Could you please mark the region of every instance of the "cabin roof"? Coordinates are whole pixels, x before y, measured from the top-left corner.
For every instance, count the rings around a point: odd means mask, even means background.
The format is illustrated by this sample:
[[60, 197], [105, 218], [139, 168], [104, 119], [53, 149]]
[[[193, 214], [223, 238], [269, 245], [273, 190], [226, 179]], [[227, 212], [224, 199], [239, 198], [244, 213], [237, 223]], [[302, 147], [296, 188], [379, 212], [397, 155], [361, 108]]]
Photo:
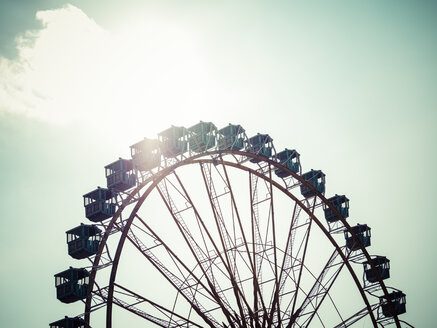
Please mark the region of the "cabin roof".
[[121, 162], [128, 164], [126, 165], [128, 168], [130, 164], [131, 166], [132, 161], [131, 159], [127, 159], [119, 158], [119, 159], [105, 166], [105, 169], [110, 168], [111, 168], [118, 165]]
[[222, 135], [230, 135], [231, 133], [231, 129], [235, 129], [236, 133], [235, 134], [241, 133], [245, 132], [244, 128], [240, 125], [236, 125], [230, 124], [229, 125], [224, 127], [217, 131]]
[[100, 230], [96, 225], [86, 225], [82, 223], [81, 224], [81, 225], [67, 231], [65, 232], [68, 234], [70, 234], [81, 235], [82, 227], [84, 226], [88, 226], [90, 235], [96, 235], [101, 232], [101, 228]]
[[153, 149], [157, 148], [159, 144], [157, 139], [152, 139], [144, 138], [144, 139], [130, 146], [131, 150], [132, 148], [139, 149], [144, 148], [149, 149]]
[[[113, 197], [114, 196], [111, 190], [105, 188], [97, 187], [98, 188], [88, 193], [83, 195], [84, 199], [86, 197], [96, 200], [102, 199], [107, 200]], [[102, 191], [103, 195], [103, 197], [102, 198], [99, 194], [99, 191]]]
[[311, 170], [307, 172], [302, 174], [302, 178], [306, 179], [316, 177], [323, 177], [326, 175], [320, 170], [315, 170], [311, 169]]
[[197, 133], [201, 132], [202, 128], [202, 126], [209, 132], [212, 130], [217, 130], [216, 126], [211, 122], [205, 122], [201, 121], [187, 129], [191, 132]]
[[352, 231], [356, 233], [358, 233], [366, 231], [370, 231], [372, 229], [366, 224], [358, 224], [355, 226], [351, 227]]
[[344, 195], [339, 195], [337, 194], [327, 199], [329, 202], [334, 203], [343, 202], [347, 202], [350, 200]]
[[[371, 259], [373, 265], [380, 265], [385, 263], [389, 263], [390, 261], [387, 257], [383, 256], [376, 256], [376, 257]], [[369, 261], [366, 261], [362, 263], [364, 264], [367, 265], [370, 265]]]
[[[397, 290], [388, 294], [388, 297], [390, 300], [394, 300], [398, 299], [403, 298], [407, 295], [406, 294], [399, 290]], [[381, 300], [387, 299], [387, 297], [384, 295], [383, 295], [378, 298]]]
[[158, 136], [169, 138], [179, 138], [186, 134], [186, 129], [183, 127], [174, 126], [172, 125], [171, 127], [159, 133], [158, 132]]
[[67, 323], [67, 321], [84, 325], [86, 324], [85, 320], [81, 319], [83, 318], [76, 317], [72, 318], [65, 316], [65, 318], [59, 320], [51, 323], [48, 325], [52, 326], [67, 327], [67, 326], [63, 325]]
[[54, 275], [54, 277], [70, 278], [71, 276], [71, 272], [76, 272], [77, 274], [77, 278], [80, 279], [85, 278], [83, 277], [88, 277], [90, 274], [86, 269], [82, 268], [74, 268], [70, 267], [70, 268], [66, 270]]
[[250, 144], [254, 144], [256, 142], [257, 145], [260, 139], [262, 139], [264, 143], [272, 142], [274, 140], [267, 134], [263, 134], [257, 133], [257, 135], [250, 137], [249, 140]]
[[299, 155], [299, 153], [294, 149], [288, 149], [286, 148], [282, 151], [277, 153], [277, 157], [283, 157], [281, 156], [287, 157], [291, 155], [293, 155], [295, 157]]

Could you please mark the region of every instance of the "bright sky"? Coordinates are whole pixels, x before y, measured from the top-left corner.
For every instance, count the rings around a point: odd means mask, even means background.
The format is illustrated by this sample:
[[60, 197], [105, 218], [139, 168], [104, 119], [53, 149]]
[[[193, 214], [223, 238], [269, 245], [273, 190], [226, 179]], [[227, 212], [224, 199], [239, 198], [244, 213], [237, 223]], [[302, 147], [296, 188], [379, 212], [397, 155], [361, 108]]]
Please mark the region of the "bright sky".
[[172, 124], [189, 127], [201, 120], [214, 122], [219, 128], [229, 123], [241, 124], [250, 133], [270, 133], [277, 148], [295, 148], [300, 151], [304, 168], [322, 169], [327, 175], [327, 194], [346, 193], [351, 200], [351, 211], [358, 222], [371, 225], [376, 239], [373, 252], [387, 255], [392, 261], [393, 275], [390, 283], [407, 293], [407, 313], [404, 318], [418, 327], [431, 327], [434, 296], [437, 292], [434, 281], [436, 267], [434, 237], [436, 226], [433, 207], [436, 179], [432, 173], [436, 165], [437, 46], [436, 5], [431, 1], [368, 1], [364, 3], [345, 1], [296, 3], [292, 1], [112, 1], [99, 4], [82, 1], [2, 1], [0, 5], [0, 129], [1, 155], [0, 187], [3, 227], [0, 233], [0, 326], [20, 327], [43, 326], [66, 315], [81, 311], [76, 304], [68, 308], [56, 301], [52, 275], [72, 264], [66, 253], [64, 232], [83, 220], [82, 195], [97, 185], [103, 185], [103, 166], [117, 158], [129, 156], [129, 146], [146, 136], [152, 137]]

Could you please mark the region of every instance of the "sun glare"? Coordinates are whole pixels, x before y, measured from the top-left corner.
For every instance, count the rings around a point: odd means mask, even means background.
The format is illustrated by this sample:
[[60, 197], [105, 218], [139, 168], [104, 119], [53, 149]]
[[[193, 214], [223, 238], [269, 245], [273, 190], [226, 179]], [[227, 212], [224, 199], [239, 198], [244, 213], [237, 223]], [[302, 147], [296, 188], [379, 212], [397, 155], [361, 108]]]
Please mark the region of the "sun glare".
[[[76, 122], [95, 126], [95, 122], [99, 122], [99, 128], [105, 133], [119, 132], [130, 142], [133, 138], [152, 136], [172, 123], [188, 124], [198, 120], [205, 108], [220, 107], [219, 99], [224, 98], [215, 94], [217, 89], [194, 32], [183, 26], [156, 18], [138, 18], [115, 31], [106, 31], [76, 7], [68, 6], [60, 9], [38, 12], [36, 18], [43, 22], [43, 29], [25, 33], [18, 44], [20, 56], [15, 60], [1, 59], [0, 68], [2, 74], [18, 86], [11, 88], [6, 107], [54, 124], [68, 124]], [[35, 42], [28, 42], [32, 37]]]

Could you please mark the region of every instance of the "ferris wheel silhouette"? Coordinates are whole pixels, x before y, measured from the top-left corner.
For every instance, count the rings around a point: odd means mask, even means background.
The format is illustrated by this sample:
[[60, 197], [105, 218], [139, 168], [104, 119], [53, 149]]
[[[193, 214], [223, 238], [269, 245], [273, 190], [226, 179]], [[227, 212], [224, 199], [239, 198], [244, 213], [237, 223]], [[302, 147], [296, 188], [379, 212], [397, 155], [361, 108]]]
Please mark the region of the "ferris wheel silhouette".
[[82, 224], [66, 232], [69, 255], [76, 259], [91, 262], [88, 266], [72, 267], [55, 275], [57, 298], [64, 303], [84, 302], [84, 312], [74, 317], [66, 317], [50, 324], [50, 328], [67, 327], [89, 327], [95, 324], [94, 315], [105, 313], [100, 319], [109, 327], [113, 327], [115, 306], [154, 327], [248, 327], [255, 328], [278, 327], [347, 327], [365, 322], [374, 327], [393, 325], [400, 327], [413, 327], [397, 317], [406, 312], [405, 294], [400, 290], [386, 286], [385, 282], [390, 276], [390, 261], [386, 256], [368, 254], [367, 248], [371, 245], [371, 229], [367, 224], [349, 224], [349, 199], [340, 193], [325, 198], [325, 174], [320, 170], [302, 171], [300, 155], [294, 148], [277, 152], [269, 135], [259, 133], [249, 138], [242, 126], [230, 124], [220, 130], [211, 122], [201, 122], [189, 128], [172, 126], [159, 134], [157, 139], [145, 139], [131, 146], [131, 159], [119, 159], [105, 167], [107, 188], [98, 188], [84, 195], [85, 216], [94, 224]]

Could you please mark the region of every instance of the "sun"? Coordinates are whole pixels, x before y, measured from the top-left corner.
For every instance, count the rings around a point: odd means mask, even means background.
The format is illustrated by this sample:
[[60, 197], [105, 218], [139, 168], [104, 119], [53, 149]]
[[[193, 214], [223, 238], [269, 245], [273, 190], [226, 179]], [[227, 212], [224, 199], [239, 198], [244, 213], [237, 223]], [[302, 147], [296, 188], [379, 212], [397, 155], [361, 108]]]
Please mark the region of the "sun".
[[78, 8], [70, 5], [63, 8], [38, 12], [36, 18], [42, 22], [43, 29], [25, 33], [18, 43], [19, 57], [11, 62], [3, 58], [0, 66], [2, 75], [7, 80], [9, 89], [4, 98], [5, 108], [54, 124], [78, 124], [92, 128], [106, 135], [116, 133], [123, 138], [122, 143], [145, 136], [153, 136], [173, 123], [190, 123], [219, 108], [224, 97], [217, 95], [216, 77], [211, 72], [202, 50], [201, 42], [195, 32], [188, 27], [159, 17], [138, 17], [114, 30], [105, 30]]

